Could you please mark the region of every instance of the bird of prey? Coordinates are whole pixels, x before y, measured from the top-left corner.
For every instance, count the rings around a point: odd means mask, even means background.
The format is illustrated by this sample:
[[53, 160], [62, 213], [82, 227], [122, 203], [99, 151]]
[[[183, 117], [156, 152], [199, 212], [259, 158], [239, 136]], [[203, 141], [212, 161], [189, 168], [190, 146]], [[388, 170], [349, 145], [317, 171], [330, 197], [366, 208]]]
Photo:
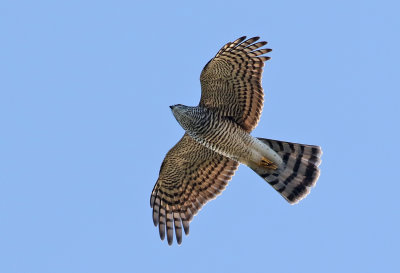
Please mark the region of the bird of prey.
[[264, 62], [271, 58], [265, 55], [272, 50], [263, 47], [267, 42], [258, 42], [259, 36], [248, 39], [244, 36], [223, 46], [214, 57], [203, 68], [200, 78], [202, 92], [199, 106], [191, 107], [178, 104], [170, 107], [176, 119], [185, 131], [183, 137], [167, 154], [161, 165], [158, 179], [151, 194], [150, 202], [154, 225], [159, 227], [159, 234], [162, 240], [167, 236], [168, 245], [172, 245], [174, 229], [178, 245], [182, 243], [182, 228], [187, 236], [190, 222], [204, 204], [213, 199], [223, 191], [240, 164], [248, 166], [277, 191], [291, 204], [295, 204], [306, 196], [317, 181], [320, 172], [318, 168], [322, 151], [319, 146], [301, 144], [254, 137], [249, 134], [257, 126], [263, 107], [263, 92], [261, 80]]

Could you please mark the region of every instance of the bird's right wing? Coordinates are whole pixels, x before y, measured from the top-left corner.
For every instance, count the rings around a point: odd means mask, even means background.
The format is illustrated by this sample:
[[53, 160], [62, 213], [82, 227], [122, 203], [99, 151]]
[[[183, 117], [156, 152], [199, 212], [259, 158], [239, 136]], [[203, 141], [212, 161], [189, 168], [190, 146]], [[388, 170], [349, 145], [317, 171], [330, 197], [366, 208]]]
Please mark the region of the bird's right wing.
[[185, 133], [181, 140], [168, 152], [161, 166], [159, 177], [155, 185], [151, 195], [150, 204], [153, 209], [153, 221], [155, 226], [159, 226], [159, 233], [162, 240], [165, 238], [165, 231], [167, 234], [168, 243], [172, 245], [174, 226], [178, 245], [182, 240], [182, 225], [186, 235], [189, 233], [189, 223], [205, 203], [213, 199], [223, 191], [235, 172], [239, 163], [210, 150], [195, 141]]

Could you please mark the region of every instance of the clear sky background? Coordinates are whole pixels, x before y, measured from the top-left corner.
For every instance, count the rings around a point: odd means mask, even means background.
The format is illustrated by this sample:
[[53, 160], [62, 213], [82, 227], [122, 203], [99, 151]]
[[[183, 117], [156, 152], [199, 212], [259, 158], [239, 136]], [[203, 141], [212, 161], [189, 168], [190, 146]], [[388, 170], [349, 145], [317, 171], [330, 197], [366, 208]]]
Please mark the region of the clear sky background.
[[[154, 1], [40, 1], [2, 1], [0, 8], [0, 272], [76, 273], [83, 272], [350, 272], [399, 272], [399, 199], [400, 183], [398, 173], [400, 100], [399, 71], [399, 5], [393, 1]], [[190, 236], [183, 238], [183, 244], [170, 247], [159, 239], [158, 231], [152, 224], [149, 197], [165, 154], [184, 133], [167, 106], [174, 104], [197, 105], [200, 97], [199, 75], [203, 67], [225, 43], [243, 35], [261, 37], [273, 51], [264, 71], [265, 104], [263, 114], [254, 136], [320, 145], [324, 150], [320, 179], [308, 197], [296, 206], [289, 205], [265, 182], [245, 166], [241, 166], [223, 194], [205, 206], [192, 221]]]

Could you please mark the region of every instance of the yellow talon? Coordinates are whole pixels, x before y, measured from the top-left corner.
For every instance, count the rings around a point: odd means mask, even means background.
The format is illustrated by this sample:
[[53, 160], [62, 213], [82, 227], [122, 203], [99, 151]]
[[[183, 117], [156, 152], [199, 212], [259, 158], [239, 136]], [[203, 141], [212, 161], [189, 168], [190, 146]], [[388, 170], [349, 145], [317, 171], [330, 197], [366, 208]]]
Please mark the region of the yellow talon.
[[278, 168], [277, 165], [268, 159], [264, 157], [261, 160], [260, 165], [266, 168], [272, 169], [275, 170]]

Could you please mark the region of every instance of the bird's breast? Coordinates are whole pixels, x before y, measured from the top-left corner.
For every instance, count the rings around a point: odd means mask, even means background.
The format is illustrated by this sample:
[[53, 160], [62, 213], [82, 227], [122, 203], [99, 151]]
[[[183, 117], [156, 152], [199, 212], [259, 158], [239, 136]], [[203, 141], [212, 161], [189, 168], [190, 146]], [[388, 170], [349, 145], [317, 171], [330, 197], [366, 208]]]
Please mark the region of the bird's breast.
[[237, 161], [243, 161], [245, 157], [250, 157], [251, 152], [250, 148], [253, 138], [236, 123], [232, 120], [228, 118], [220, 117], [217, 115], [209, 115], [198, 119], [192, 126], [188, 126], [188, 128], [184, 128], [191, 137], [196, 141], [210, 149], [218, 153]]

